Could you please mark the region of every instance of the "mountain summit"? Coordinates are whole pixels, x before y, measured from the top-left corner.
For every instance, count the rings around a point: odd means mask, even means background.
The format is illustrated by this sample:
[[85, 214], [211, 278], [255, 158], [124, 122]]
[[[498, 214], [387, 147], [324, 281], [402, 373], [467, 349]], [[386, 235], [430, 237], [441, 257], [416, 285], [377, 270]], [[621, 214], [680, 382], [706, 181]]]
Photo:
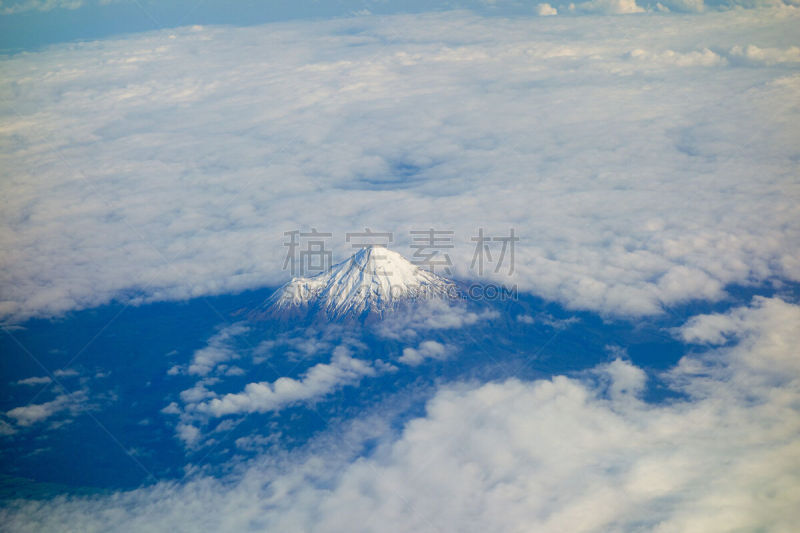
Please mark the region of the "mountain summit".
[[420, 299], [453, 297], [456, 293], [455, 284], [451, 281], [415, 266], [398, 253], [381, 246], [374, 246], [361, 249], [348, 259], [331, 267], [329, 271], [310, 277], [296, 277], [282, 287], [267, 301], [268, 312], [284, 312], [296, 310], [318, 310], [332, 317], [338, 317], [385, 311], [393, 308], [401, 303]]

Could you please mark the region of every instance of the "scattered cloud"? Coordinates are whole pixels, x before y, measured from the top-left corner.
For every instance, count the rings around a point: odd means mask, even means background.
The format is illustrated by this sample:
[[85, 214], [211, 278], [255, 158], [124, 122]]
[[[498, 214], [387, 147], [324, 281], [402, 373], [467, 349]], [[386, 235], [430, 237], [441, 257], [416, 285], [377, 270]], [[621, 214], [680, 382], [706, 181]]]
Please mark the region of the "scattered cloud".
[[176, 415], [181, 413], [180, 409], [177, 404], [176, 402], [170, 402], [167, 406], [162, 409], [161, 408], [161, 413], [166, 414], [171, 414]]
[[207, 345], [194, 353], [192, 361], [188, 367], [187, 372], [193, 375], [200, 375], [204, 376], [210, 373], [220, 364], [238, 358], [238, 355], [235, 348], [230, 345], [232, 339], [249, 331], [248, 327], [240, 322], [226, 327], [210, 338]]
[[[528, 382], [514, 379], [486, 384], [452, 384], [441, 389], [428, 404], [425, 415], [407, 422], [400, 435], [364, 432], [363, 438], [378, 442], [370, 456], [357, 457], [332, 444], [336, 438], [324, 439], [316, 451], [280, 459], [267, 455], [250, 463], [237, 478], [220, 480], [199, 476], [181, 484], [167, 483], [101, 497], [67, 497], [45, 502], [18, 501], [0, 511], [8, 530], [70, 528], [83, 531], [167, 531], [203, 528], [230, 531], [338, 531], [347, 530], [370, 531], [585, 531], [710, 531], [729, 530], [790, 531], [800, 519], [797, 503], [800, 480], [795, 466], [800, 458], [800, 384], [796, 348], [800, 340], [800, 307], [778, 299], [756, 298], [752, 304], [723, 313], [695, 317], [674, 333], [687, 341], [713, 345], [710, 350], [688, 354], [662, 377], [680, 397], [664, 403], [648, 403], [641, 398], [647, 384], [646, 372], [620, 357], [593, 369], [594, 380], [559, 376]], [[270, 444], [242, 440], [243, 448]], [[188, 427], [182, 429], [190, 441], [195, 431]]]
[[17, 385], [21, 385], [28, 386], [48, 384], [51, 382], [51, 378], [46, 376], [35, 376], [33, 377], [26, 378], [18, 380], [13, 384]]
[[176, 436], [183, 442], [185, 446], [191, 448], [198, 442], [201, 436], [200, 428], [188, 423], [179, 423], [176, 427]]
[[[751, 388], [757, 392], [773, 387], [776, 391], [796, 387], [800, 370], [800, 359], [785, 343], [800, 336], [800, 308], [777, 298], [755, 297], [751, 306], [736, 308], [726, 313], [703, 315], [690, 319], [676, 334], [686, 342], [717, 347], [709, 352], [682, 360], [676, 372], [676, 379], [684, 380], [712, 373], [725, 373], [730, 381], [736, 381], [742, 394], [746, 396], [746, 389]], [[694, 385], [699, 392], [703, 386], [715, 384], [698, 379]], [[715, 392], [704, 390], [697, 395], [707, 395]]]
[[53, 400], [37, 404], [30, 404], [14, 408], [6, 412], [5, 416], [13, 420], [16, 425], [20, 427], [28, 427], [46, 420], [64, 411], [69, 411], [74, 414], [86, 408], [87, 396], [85, 391], [76, 391], [72, 393], [65, 393], [57, 395]]
[[214, 392], [208, 389], [208, 386], [212, 386], [221, 380], [218, 378], [205, 378], [196, 382], [191, 388], [184, 390], [179, 394], [182, 401], [187, 404], [195, 404], [202, 401], [217, 396]]
[[358, 383], [363, 377], [376, 375], [376, 368], [368, 361], [353, 358], [345, 347], [337, 347], [334, 351], [330, 363], [320, 363], [313, 366], [299, 379], [282, 377], [274, 382], [260, 382], [247, 384], [242, 392], [227, 394], [202, 401], [205, 397], [206, 389], [202, 389], [203, 396], [193, 395], [181, 398], [187, 403], [185, 410], [190, 413], [195, 412], [215, 417], [219, 417], [233, 414], [274, 411], [298, 402], [310, 401], [326, 395], [343, 386]]
[[521, 323], [530, 325], [541, 324], [557, 330], [563, 330], [581, 321], [578, 317], [571, 317], [563, 319], [556, 318], [548, 313], [539, 313], [535, 316], [521, 314], [516, 316], [516, 320]]
[[335, 323], [327, 323], [298, 328], [294, 328], [276, 335], [259, 343], [253, 351], [253, 359], [257, 362], [262, 362], [274, 356], [279, 351], [291, 360], [298, 361], [308, 360], [322, 354], [329, 353], [338, 345], [344, 345], [356, 348], [365, 348], [362, 342], [351, 335], [347, 328]]
[[422, 333], [429, 330], [437, 330], [456, 329], [492, 320], [499, 316], [498, 312], [490, 309], [472, 310], [462, 303], [458, 302], [450, 302], [443, 300], [434, 299], [426, 301], [416, 302], [412, 309], [404, 310], [399, 310], [388, 319], [378, 323], [376, 330], [378, 334], [386, 338], [399, 339], [415, 338]]
[[[212, 419], [231, 415], [279, 411], [287, 407], [301, 403], [312, 403], [345, 386], [356, 385], [364, 378], [397, 371], [396, 366], [377, 357], [364, 358], [364, 354], [369, 354], [369, 347], [347, 326], [340, 324], [319, 324], [270, 333], [267, 339], [255, 346], [235, 346], [236, 338], [258, 329], [259, 322], [241, 322], [221, 328], [209, 339], [204, 347], [194, 352], [188, 365], [175, 365], [166, 372], [170, 377], [181, 374], [199, 376], [193, 385], [179, 392], [179, 401], [170, 401], [160, 412], [165, 415], [176, 415], [176, 436], [190, 449], [213, 442], [208, 427]], [[264, 365], [271, 370], [278, 372], [272, 360], [277, 356], [281, 363], [290, 363], [286, 371], [299, 375], [295, 377], [284, 376], [272, 381], [255, 381], [248, 383], [242, 379], [259, 366]], [[216, 425], [210, 432], [219, 431], [230, 419]], [[233, 359], [240, 361], [242, 366], [228, 364]], [[240, 388], [241, 392], [229, 392]]]
[[436, 341], [428, 340], [420, 343], [417, 348], [408, 347], [403, 349], [402, 354], [398, 359], [399, 362], [412, 366], [416, 366], [422, 363], [427, 359], [441, 360], [449, 357], [452, 352], [452, 348]]

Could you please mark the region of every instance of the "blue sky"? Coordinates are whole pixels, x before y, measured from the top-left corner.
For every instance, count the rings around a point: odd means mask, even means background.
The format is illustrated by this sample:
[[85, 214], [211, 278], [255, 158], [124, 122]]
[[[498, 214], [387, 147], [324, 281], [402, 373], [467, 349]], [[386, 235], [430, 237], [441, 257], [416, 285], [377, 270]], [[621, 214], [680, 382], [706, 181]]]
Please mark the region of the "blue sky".
[[[391, 2], [2, 2], [0, 24], [0, 323], [3, 327], [0, 397], [1, 518], [12, 530], [141, 531], [346, 531], [482, 531], [609, 531], [789, 531], [798, 518], [800, 284], [800, 108], [800, 10], [790, 3], [591, 0], [584, 2], [395, 3]], [[286, 231], [326, 231], [332, 259], [340, 262], [354, 252], [346, 234], [366, 228], [393, 233], [392, 249], [413, 260], [416, 232], [432, 228], [452, 233], [451, 276], [463, 283], [513, 285], [519, 300], [422, 305], [364, 325], [262, 320], [250, 314], [293, 275], [286, 268]], [[474, 269], [475, 234], [502, 236], [519, 235], [513, 270]]]
[[488, 6], [479, 2], [376, 2], [357, 0], [322, 2], [312, 0], [263, 2], [251, 1], [236, 1], [232, 2], [179, 0], [161, 2], [128, 0], [104, 2], [78, 0], [62, 2], [3, 2], [2, 8], [7, 14], [0, 19], [2, 31], [2, 48], [10, 50], [27, 49], [64, 41], [97, 39], [123, 33], [130, 33], [197, 24], [215, 24], [250, 25], [304, 19], [321, 19], [371, 13], [378, 14], [409, 13], [458, 8], [470, 8], [503, 13], [528, 10], [520, 6]]
[[797, 5], [790, 0], [679, 0], [659, 2], [636, 2], [624, 0], [600, 0], [581, 2], [554, 1], [550, 3], [500, 0], [402, 1], [340, 0], [328, 2], [313, 0], [291, 1], [224, 1], [166, 0], [6, 0], [0, 4], [0, 50], [17, 51], [65, 41], [98, 39], [115, 35], [197, 24], [212, 24], [251, 25], [302, 19], [309, 20], [372, 14], [378, 15], [458, 10], [463, 9], [489, 16], [521, 16], [562, 14], [567, 15], [628, 13], [651, 11], [687, 13], [741, 8], [787, 6]]

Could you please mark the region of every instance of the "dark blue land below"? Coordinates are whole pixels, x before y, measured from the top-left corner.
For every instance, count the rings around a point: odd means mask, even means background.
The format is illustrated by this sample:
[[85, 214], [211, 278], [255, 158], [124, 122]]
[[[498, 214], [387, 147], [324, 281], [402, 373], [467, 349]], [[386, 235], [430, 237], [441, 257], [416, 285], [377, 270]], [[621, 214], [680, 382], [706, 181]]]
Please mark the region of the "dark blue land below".
[[[777, 296], [796, 303], [800, 297], [799, 284], [777, 284], [758, 287], [728, 287], [729, 298], [719, 302], [693, 302], [666, 310], [661, 316], [628, 320], [604, 318], [592, 312], [577, 312], [523, 293], [514, 301], [469, 303], [476, 312], [492, 307], [499, 316], [457, 329], [430, 330], [413, 342], [385, 338], [359, 323], [339, 324], [335, 333], [323, 331], [325, 326], [276, 321], [247, 321], [248, 312], [260, 307], [272, 292], [271, 288], [181, 302], [154, 303], [136, 307], [116, 304], [75, 312], [54, 320], [32, 319], [0, 336], [0, 413], [22, 406], [49, 402], [66, 393], [80, 396], [81, 409], [61, 411], [47, 419], [0, 438], [0, 499], [49, 496], [61, 492], [82, 493], [134, 487], [167, 479], [182, 479], [189, 464], [217, 473], [270, 448], [291, 449], [307, 444], [313, 437], [383, 405], [403, 405], [392, 411], [392, 427], [401, 428], [408, 419], [424, 414], [424, 405], [439, 385], [457, 381], [483, 382], [514, 377], [527, 380], [562, 374], [575, 374], [615, 358], [613, 346], [625, 351], [629, 359], [652, 375], [645, 399], [652, 402], [671, 401], [676, 395], [656, 379], [658, 371], [671, 367], [688, 351], [702, 348], [683, 345], [668, 332], [692, 316], [748, 304], [754, 295]], [[167, 373], [174, 365], [185, 366], [220, 328], [242, 321], [251, 329], [234, 339], [234, 348], [241, 356], [234, 363], [245, 371], [244, 375], [226, 377], [211, 387], [216, 393], [239, 392], [249, 382], [272, 381], [282, 376], [297, 378], [315, 364], [330, 362], [330, 349], [301, 358], [289, 346], [277, 346], [265, 361], [253, 358], [255, 349], [263, 340], [307, 337], [334, 340], [338, 334], [357, 339], [364, 346], [352, 356], [363, 359], [381, 359], [397, 366], [397, 370], [362, 379], [360, 383], [338, 389], [312, 405], [299, 404], [274, 412], [227, 418], [234, 423], [214, 435], [215, 443], [189, 452], [175, 436], [176, 416], [160, 412], [169, 402], [181, 403], [179, 393], [194, 386], [199, 376]], [[423, 340], [432, 340], [456, 347], [453, 357], [412, 367], [396, 362], [403, 349]], [[59, 385], [18, 385], [17, 380], [56, 373]], [[257, 436], [268, 448], [254, 449], [236, 445], [236, 439]], [[223, 418], [204, 428], [211, 431]]]

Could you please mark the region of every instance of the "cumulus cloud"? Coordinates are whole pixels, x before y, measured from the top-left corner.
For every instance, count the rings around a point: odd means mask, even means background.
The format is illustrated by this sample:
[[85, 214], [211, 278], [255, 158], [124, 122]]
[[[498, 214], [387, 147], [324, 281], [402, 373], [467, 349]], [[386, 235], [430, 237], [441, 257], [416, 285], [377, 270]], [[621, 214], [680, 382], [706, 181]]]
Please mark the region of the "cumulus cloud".
[[570, 4], [570, 10], [575, 10], [580, 12], [609, 14], [621, 14], [642, 13], [646, 10], [638, 5], [635, 0], [589, 0], [591, 1], [574, 4]]
[[408, 347], [403, 349], [402, 354], [398, 359], [399, 362], [412, 366], [416, 366], [422, 363], [427, 359], [431, 359], [442, 360], [449, 356], [452, 350], [445, 345], [436, 341], [428, 340], [420, 343], [417, 348]]
[[652, 53], [645, 50], [639, 49], [632, 50], [628, 55], [631, 59], [638, 61], [643, 61], [652, 66], [658, 65], [661, 66], [704, 66], [704, 67], [721, 65], [726, 63], [725, 58], [706, 48], [702, 50], [683, 53], [668, 50], [657, 53]]
[[[266, 456], [250, 464], [236, 480], [218, 480], [202, 477], [180, 484], [167, 483], [111, 496], [62, 498], [46, 502], [14, 502], [0, 512], [10, 532], [29, 528], [92, 531], [177, 531], [201, 528], [230, 531], [529, 531], [718, 531], [729, 530], [790, 531], [800, 519], [797, 464], [800, 457], [800, 384], [796, 348], [800, 340], [800, 307], [778, 299], [756, 298], [752, 304], [723, 313], [695, 317], [674, 333], [691, 342], [715, 345], [709, 350], [688, 354], [662, 377], [680, 397], [653, 405], [641, 399], [648, 380], [643, 370], [620, 358], [596, 367], [588, 379], [558, 377], [527, 382], [514, 379], [486, 384], [455, 384], [442, 388], [428, 404], [425, 415], [408, 422], [398, 436], [384, 435], [371, 455], [358, 458], [326, 441], [313, 452], [284, 461]], [[364, 432], [363, 438], [375, 439], [374, 432]]]
[[[712, 371], [719, 372], [728, 371], [731, 380], [737, 380], [743, 393], [750, 387], [757, 391], [770, 387], [785, 387], [795, 383], [800, 375], [800, 362], [795, 349], [784, 344], [789, 340], [800, 337], [800, 308], [776, 298], [755, 297], [750, 307], [737, 308], [726, 313], [703, 315], [691, 319], [676, 333], [686, 342], [715, 346], [733, 343], [732, 347], [715, 349], [708, 354], [683, 360], [678, 370], [681, 377], [707, 374]], [[720, 353], [724, 353], [726, 366], [720, 367]], [[699, 380], [697, 387], [705, 383]]]
[[35, 404], [30, 404], [14, 408], [5, 412], [5, 416], [13, 420], [16, 425], [22, 427], [28, 427], [46, 420], [57, 414], [65, 411], [69, 411], [74, 414], [86, 408], [87, 395], [85, 391], [76, 391], [71, 393], [63, 393], [58, 395], [51, 401]]
[[[649, 314], [698, 296], [721, 298], [724, 286], [776, 278], [800, 279], [796, 206], [797, 62], [781, 36], [793, 34], [800, 14], [753, 11], [702, 14], [686, 18], [647, 14], [628, 18], [623, 36], [615, 19], [512, 20], [457, 13], [380, 17], [242, 28], [220, 27], [187, 28], [49, 48], [2, 59], [2, 181], [0, 311], [8, 321], [55, 314], [117, 300], [129, 302], [182, 299], [286, 282], [284, 232], [301, 228], [333, 232], [328, 245], [338, 260], [352, 252], [344, 233], [364, 228], [395, 232], [394, 249], [411, 257], [410, 231], [429, 228], [454, 231], [453, 266], [455, 276], [475, 279], [472, 238], [480, 226], [491, 236], [507, 235], [511, 226], [519, 236], [514, 273], [487, 271], [485, 276], [573, 307], [625, 315]], [[773, 63], [726, 64], [715, 56], [739, 46], [743, 56], [774, 56]], [[637, 10], [635, 2], [611, 3], [604, 9]], [[711, 77], [688, 66], [720, 69]], [[631, 57], [634, 50], [645, 50], [644, 61]]]
[[620, 358], [618, 358], [611, 362], [596, 369], [595, 372], [608, 380], [608, 391], [612, 398], [617, 400], [626, 395], [638, 396], [645, 390], [647, 379], [646, 373], [641, 369]]
[[185, 446], [191, 448], [198, 442], [201, 436], [201, 433], [199, 428], [191, 424], [181, 422], [176, 427], [176, 436], [183, 442]]
[[550, 16], [557, 15], [558, 13], [557, 9], [552, 6], [548, 3], [542, 3], [537, 5], [536, 11], [539, 16]]
[[212, 398], [216, 396], [216, 394], [208, 388], [219, 382], [221, 378], [205, 378], [196, 382], [191, 388], [184, 390], [180, 393], [180, 397], [183, 402], [187, 404], [195, 404], [208, 398]]
[[204, 401], [198, 402], [202, 398], [195, 396], [183, 398], [188, 403], [185, 410], [218, 417], [232, 414], [275, 411], [297, 402], [308, 401], [325, 395], [345, 385], [358, 383], [363, 377], [375, 375], [376, 370], [372, 363], [351, 357], [348, 350], [342, 347], [336, 347], [330, 363], [320, 363], [312, 367], [299, 379], [282, 377], [273, 382], [260, 382], [247, 384], [242, 392], [227, 394]]
[[748, 45], [744, 47], [737, 45], [730, 50], [730, 56], [755, 64], [773, 65], [783, 63], [800, 63], [800, 47], [796, 46], [792, 46], [787, 48], [762, 48], [755, 45]]

